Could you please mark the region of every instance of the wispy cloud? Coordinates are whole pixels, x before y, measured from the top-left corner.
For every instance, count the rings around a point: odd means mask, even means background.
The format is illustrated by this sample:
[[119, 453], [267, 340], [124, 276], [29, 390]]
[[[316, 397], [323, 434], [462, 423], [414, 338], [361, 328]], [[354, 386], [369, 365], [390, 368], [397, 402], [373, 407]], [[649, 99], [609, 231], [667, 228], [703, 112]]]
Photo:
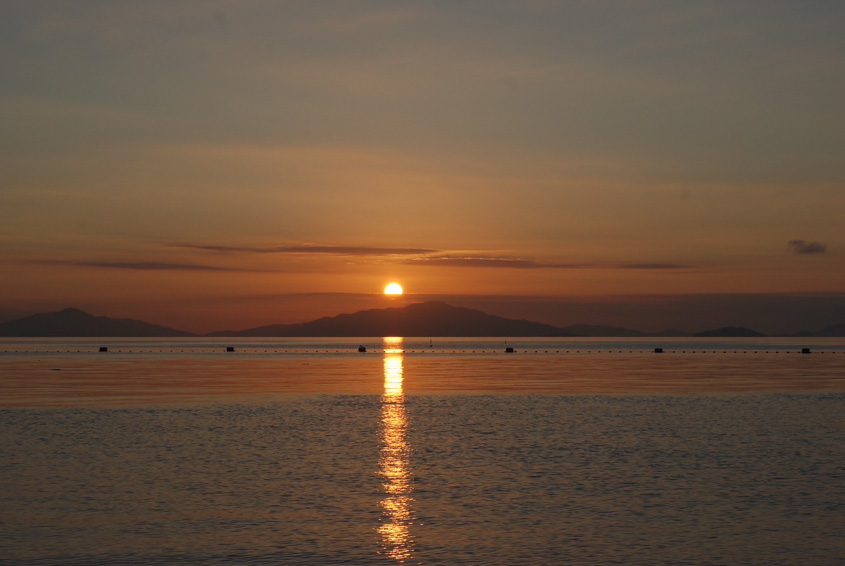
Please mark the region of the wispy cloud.
[[787, 245], [793, 253], [801, 255], [810, 254], [819, 254], [827, 252], [827, 245], [820, 242], [801, 240], [790, 240]]
[[487, 268], [536, 269], [645, 269], [663, 270], [674, 269], [683, 269], [691, 267], [686, 265], [655, 263], [628, 264], [588, 263], [572, 263], [541, 261], [528, 259], [499, 257], [472, 257], [436, 256], [411, 259], [403, 262], [410, 265], [424, 265], [458, 267]]
[[423, 248], [348, 246], [317, 244], [307, 244], [264, 246], [226, 246], [222, 245], [182, 243], [169, 245], [171, 247], [206, 252], [228, 254], [306, 254], [385, 258], [408, 265], [425, 266], [480, 268], [527, 269], [608, 269], [661, 270], [684, 269], [692, 266], [672, 263], [633, 263], [629, 264], [615, 263], [583, 262], [578, 263], [568, 262], [546, 261], [509, 256], [484, 255], [486, 252], [469, 250], [451, 251]]
[[574, 264], [562, 264], [515, 258], [464, 257], [439, 256], [437, 257], [426, 257], [411, 259], [403, 262], [410, 265], [462, 267], [499, 268], [531, 269], [554, 268], [560, 268], [567, 267], [572, 268], [583, 267], [582, 265]]
[[356, 246], [316, 245], [309, 244], [295, 245], [265, 246], [228, 246], [197, 244], [173, 244], [171, 247], [199, 250], [212, 252], [231, 253], [282, 254], [320, 254], [358, 256], [381, 256], [404, 255], [414, 255], [435, 253], [437, 250], [421, 248], [400, 248]]
[[640, 264], [632, 264], [610, 265], [606, 267], [610, 267], [624, 269], [647, 270], [662, 270], [685, 269], [693, 267], [689, 265], [677, 264], [651, 263], [642, 263]]
[[174, 263], [158, 262], [124, 262], [102, 261], [79, 261], [57, 260], [41, 260], [33, 263], [48, 265], [58, 265], [62, 266], [119, 269], [143, 271], [192, 271], [215, 272], [248, 272], [252, 273], [259, 272], [279, 272], [279, 270], [262, 270], [209, 265]]

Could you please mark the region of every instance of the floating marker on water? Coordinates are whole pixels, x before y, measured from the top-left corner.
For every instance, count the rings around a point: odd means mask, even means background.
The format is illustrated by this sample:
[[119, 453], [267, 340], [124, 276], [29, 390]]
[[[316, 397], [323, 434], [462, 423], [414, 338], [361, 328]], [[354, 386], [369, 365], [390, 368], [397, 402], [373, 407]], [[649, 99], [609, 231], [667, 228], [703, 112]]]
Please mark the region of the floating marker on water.
[[99, 352], [108, 352], [108, 348], [106, 347], [100, 347], [99, 350]]
[[358, 350], [358, 352], [363, 353], [367, 352], [366, 351], [366, 349], [363, 345], [359, 345]]
[[811, 352], [810, 348], [802, 348], [801, 354], [810, 354]]
[[235, 350], [236, 349], [232, 346], [228, 346], [226, 349], [227, 352], [234, 352]]
[[513, 353], [514, 351], [513, 347], [506, 347], [505, 352], [508, 353]]
[[659, 348], [658, 346], [658, 348], [654, 348], [654, 353], [663, 353], [663, 348]]

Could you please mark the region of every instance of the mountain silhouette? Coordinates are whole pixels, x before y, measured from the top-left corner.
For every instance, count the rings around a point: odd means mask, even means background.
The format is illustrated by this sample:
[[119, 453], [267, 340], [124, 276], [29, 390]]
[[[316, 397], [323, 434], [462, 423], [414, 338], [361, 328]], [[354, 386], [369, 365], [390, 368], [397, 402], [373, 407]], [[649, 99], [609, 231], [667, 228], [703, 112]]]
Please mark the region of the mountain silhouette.
[[477, 310], [452, 306], [442, 302], [424, 302], [397, 308], [374, 309], [319, 319], [305, 323], [269, 325], [240, 331], [213, 332], [210, 336], [277, 337], [352, 337], [375, 336], [434, 337], [452, 336], [483, 337], [533, 336], [538, 337], [570, 337], [575, 335], [565, 330], [551, 325], [523, 320], [514, 320], [484, 313]]
[[820, 330], [811, 332], [807, 331], [799, 332], [794, 336], [801, 337], [845, 337], [845, 324], [835, 324], [826, 327]]
[[68, 308], [57, 312], [36, 314], [0, 324], [0, 336], [5, 337], [170, 337], [191, 336], [190, 333], [133, 319], [117, 319], [101, 316], [95, 316], [75, 308]]
[[[207, 336], [254, 337], [364, 337], [381, 336], [436, 337], [460, 336], [473, 337], [626, 337], [650, 336], [677, 337], [691, 335], [680, 331], [668, 330], [653, 334], [617, 327], [583, 324], [561, 327], [520, 319], [508, 319], [472, 309], [452, 306], [442, 302], [424, 302], [397, 308], [373, 309], [295, 324], [277, 324], [237, 331], [224, 331], [211, 333]], [[196, 335], [187, 332], [134, 319], [117, 319], [101, 316], [95, 316], [75, 308], [68, 308], [61, 311], [38, 314], [0, 323], [0, 337], [183, 337]], [[730, 326], [696, 333], [695, 337], [761, 337], [766, 336], [748, 328]], [[801, 332], [794, 337], [845, 337], [845, 324], [835, 324], [814, 332]]]

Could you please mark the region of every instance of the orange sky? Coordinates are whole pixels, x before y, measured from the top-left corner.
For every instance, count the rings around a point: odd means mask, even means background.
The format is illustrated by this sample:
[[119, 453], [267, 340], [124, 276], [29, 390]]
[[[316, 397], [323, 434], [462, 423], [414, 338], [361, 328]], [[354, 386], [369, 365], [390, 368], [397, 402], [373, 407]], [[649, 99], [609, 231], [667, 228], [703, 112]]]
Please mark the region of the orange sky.
[[200, 4], [159, 2], [7, 3], [0, 33], [4, 79], [0, 88], [0, 172], [0, 314], [11, 315], [72, 306], [112, 316], [129, 316], [197, 331], [297, 321], [384, 304], [378, 294], [388, 280], [399, 280], [413, 296], [471, 302], [480, 297], [522, 297], [525, 302], [616, 301], [616, 297], [759, 294], [841, 294], [845, 289], [842, 220], [845, 216], [845, 107], [843, 7], [835, 3], [693, 3], [473, 2], [449, 3], [238, 2], [223, 0]]

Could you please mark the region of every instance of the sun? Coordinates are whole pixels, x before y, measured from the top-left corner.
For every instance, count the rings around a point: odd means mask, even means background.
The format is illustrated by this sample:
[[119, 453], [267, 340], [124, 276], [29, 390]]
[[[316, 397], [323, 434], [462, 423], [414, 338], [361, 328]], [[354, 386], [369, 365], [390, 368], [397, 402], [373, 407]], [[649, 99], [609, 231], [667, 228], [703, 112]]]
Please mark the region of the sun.
[[403, 289], [401, 285], [395, 282], [390, 282], [384, 289], [384, 294], [389, 295], [403, 295]]

